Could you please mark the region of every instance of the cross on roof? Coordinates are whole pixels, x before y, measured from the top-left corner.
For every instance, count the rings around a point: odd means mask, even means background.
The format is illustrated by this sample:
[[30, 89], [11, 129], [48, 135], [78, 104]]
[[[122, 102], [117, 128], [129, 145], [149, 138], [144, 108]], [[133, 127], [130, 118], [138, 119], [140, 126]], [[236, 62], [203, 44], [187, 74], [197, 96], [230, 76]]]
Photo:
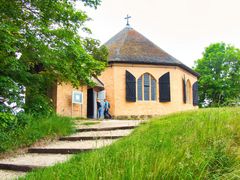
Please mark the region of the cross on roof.
[[127, 20], [127, 24], [125, 25], [130, 26], [129, 21], [129, 19], [132, 17], [127, 14], [127, 17], [123, 18]]

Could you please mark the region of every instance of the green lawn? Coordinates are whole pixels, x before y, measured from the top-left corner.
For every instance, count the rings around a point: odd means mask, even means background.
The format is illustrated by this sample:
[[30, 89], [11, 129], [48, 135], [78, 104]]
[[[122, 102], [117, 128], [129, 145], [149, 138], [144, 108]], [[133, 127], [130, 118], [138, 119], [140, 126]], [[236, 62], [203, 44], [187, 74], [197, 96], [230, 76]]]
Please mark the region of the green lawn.
[[144, 124], [137, 128], [132, 135], [121, 140], [108, 147], [92, 152], [78, 154], [68, 162], [48, 168], [35, 171], [26, 175], [25, 179], [63, 179], [110, 179], [130, 179], [134, 180], [143, 179], [229, 179], [236, 179], [240, 178], [240, 160], [239, 156], [240, 140], [240, 108], [220, 108], [218, 109], [204, 109], [183, 113], [179, 113], [154, 119], [149, 123]]
[[17, 148], [26, 147], [41, 139], [46, 138], [52, 138], [64, 135], [68, 135], [74, 131], [74, 123], [72, 119], [70, 118], [65, 117], [53, 116], [46, 118], [34, 118], [29, 115], [25, 115], [26, 120], [27, 124], [20, 126], [17, 127], [8, 131], [1, 131], [0, 129], [0, 153], [5, 152], [6, 152], [17, 149]]

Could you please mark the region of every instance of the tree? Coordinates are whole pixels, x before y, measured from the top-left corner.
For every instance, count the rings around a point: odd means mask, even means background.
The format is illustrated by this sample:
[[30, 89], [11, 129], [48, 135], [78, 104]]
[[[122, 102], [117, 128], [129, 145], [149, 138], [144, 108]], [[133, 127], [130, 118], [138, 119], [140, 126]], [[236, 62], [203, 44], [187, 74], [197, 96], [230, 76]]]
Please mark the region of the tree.
[[[105, 47], [100, 47], [99, 41], [81, 37], [78, 33], [83, 31], [90, 32], [90, 30], [83, 24], [89, 19], [85, 12], [76, 9], [74, 5], [78, 2], [82, 3], [86, 6], [97, 8], [101, 1], [97, 0], [16, 0], [12, 1], [6, 0], [0, 1], [0, 84], [1, 88], [0, 97], [0, 106], [3, 107], [6, 102], [16, 102], [19, 106], [22, 98], [19, 92], [26, 88], [27, 92], [27, 97], [30, 99], [37, 95], [45, 97], [48, 87], [55, 82], [61, 83], [64, 82], [69, 82], [76, 87], [80, 85], [92, 84], [91, 77], [99, 75], [106, 65], [107, 51]], [[26, 101], [27, 108], [31, 107], [27, 103], [33, 101]], [[18, 91], [15, 87], [20, 87]]]
[[239, 99], [240, 95], [240, 50], [231, 45], [228, 45], [224, 43], [215, 43], [206, 48], [202, 58], [197, 60], [195, 63], [195, 70], [200, 73], [199, 86], [199, 96], [201, 105], [214, 106], [220, 106], [227, 105], [230, 101]]

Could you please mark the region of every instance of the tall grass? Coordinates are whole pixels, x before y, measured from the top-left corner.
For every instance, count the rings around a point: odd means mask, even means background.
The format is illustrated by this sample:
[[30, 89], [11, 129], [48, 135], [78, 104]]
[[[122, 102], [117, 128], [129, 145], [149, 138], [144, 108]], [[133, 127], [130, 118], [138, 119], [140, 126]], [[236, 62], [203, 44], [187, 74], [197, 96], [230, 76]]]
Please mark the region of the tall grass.
[[239, 178], [240, 162], [239, 156], [237, 153], [240, 148], [240, 108], [220, 108], [218, 109], [206, 109], [183, 113], [179, 113], [168, 116], [156, 118], [136, 129], [132, 135], [121, 140], [105, 148], [92, 152], [78, 154], [68, 162], [30, 173], [24, 178], [29, 179], [96, 179], [133, 179], [202, 179]]
[[23, 126], [19, 126], [15, 128], [10, 131], [0, 131], [0, 153], [8, 151], [17, 149], [17, 148], [29, 146], [38, 140], [44, 138], [52, 138], [56, 136], [60, 136], [69, 134], [74, 131], [73, 130], [73, 122], [70, 118], [55, 116], [53, 116], [45, 118], [33, 118], [33, 117], [29, 115], [25, 115], [25, 119], [27, 119], [27, 124]]

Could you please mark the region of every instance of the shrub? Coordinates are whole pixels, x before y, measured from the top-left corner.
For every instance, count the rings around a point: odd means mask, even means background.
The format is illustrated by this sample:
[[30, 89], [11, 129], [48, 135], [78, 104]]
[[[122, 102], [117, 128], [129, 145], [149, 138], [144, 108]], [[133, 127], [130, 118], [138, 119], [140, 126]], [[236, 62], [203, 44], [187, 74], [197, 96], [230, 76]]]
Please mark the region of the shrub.
[[32, 122], [30, 121], [33, 121], [33, 116], [29, 114], [23, 113], [25, 112], [21, 112], [16, 115], [18, 122], [18, 127], [24, 127]]
[[224, 106], [238, 107], [240, 106], [240, 97], [236, 97], [232, 99], [229, 99], [226, 101], [227, 102], [222, 105]]
[[18, 121], [17, 117], [10, 113], [4, 113], [0, 112], [0, 131], [8, 131], [16, 127], [18, 123]]
[[[0, 129], [0, 153], [16, 149], [16, 148], [25, 147], [30, 145], [42, 138], [47, 138], [51, 139], [57, 137], [55, 136], [60, 136], [67, 135], [73, 132], [74, 128], [73, 127], [73, 122], [71, 118], [65, 117], [59, 117], [54, 115], [47, 117], [36, 117], [27, 114], [21, 113], [16, 116], [14, 116], [11, 114], [6, 115], [2, 115], [3, 113], [0, 116], [0, 121], [10, 119], [8, 122], [15, 122], [16, 120], [16, 124], [7, 127], [11, 127], [11, 130], [7, 129]], [[15, 121], [11, 120], [14, 119]], [[6, 123], [9, 124], [11, 123]]]
[[37, 95], [33, 95], [35, 96], [28, 97], [27, 102], [25, 109], [26, 112], [33, 115], [34, 116], [49, 116], [54, 114], [54, 109], [52, 104], [48, 97], [46, 95], [38, 94]]

